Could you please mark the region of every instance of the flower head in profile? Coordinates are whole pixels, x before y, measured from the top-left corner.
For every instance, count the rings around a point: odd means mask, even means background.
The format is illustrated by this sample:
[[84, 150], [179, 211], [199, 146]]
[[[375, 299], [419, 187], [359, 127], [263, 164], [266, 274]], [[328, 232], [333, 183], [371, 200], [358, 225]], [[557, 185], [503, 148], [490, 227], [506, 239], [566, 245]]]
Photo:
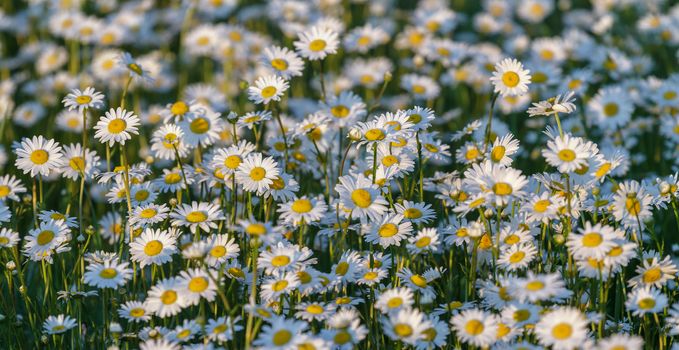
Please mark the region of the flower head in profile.
[[534, 105], [527, 110], [530, 117], [538, 116], [542, 115], [547, 116], [558, 113], [569, 114], [575, 111], [576, 107], [574, 103], [575, 99], [573, 90], [566, 93], [543, 101], [532, 104]]
[[103, 100], [104, 96], [101, 92], [96, 92], [93, 87], [89, 87], [82, 91], [79, 89], [74, 89], [61, 101], [67, 109], [70, 110], [78, 109], [79, 113], [86, 109], [93, 108], [100, 109], [104, 104]]

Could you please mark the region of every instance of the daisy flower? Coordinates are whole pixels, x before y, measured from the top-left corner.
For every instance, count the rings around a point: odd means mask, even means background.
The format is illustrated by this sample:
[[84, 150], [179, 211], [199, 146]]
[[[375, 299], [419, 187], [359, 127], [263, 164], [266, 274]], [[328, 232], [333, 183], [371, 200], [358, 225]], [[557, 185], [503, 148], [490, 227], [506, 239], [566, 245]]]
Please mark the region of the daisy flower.
[[240, 250], [239, 246], [235, 242], [234, 238], [229, 239], [228, 235], [212, 235], [208, 240], [210, 248], [205, 258], [205, 261], [208, 266], [216, 267], [221, 264], [226, 263], [229, 259], [233, 259], [238, 257]]
[[574, 103], [574, 91], [569, 91], [562, 95], [558, 95], [553, 98], [535, 103], [527, 111], [529, 117], [540, 116], [542, 115], [547, 116], [558, 113], [569, 114], [575, 111], [576, 107]]
[[219, 118], [220, 114], [201, 108], [200, 110], [187, 114], [186, 117], [177, 124], [180, 127], [184, 134], [181, 141], [190, 147], [195, 147], [199, 145], [205, 147], [209, 146], [218, 140], [223, 129], [223, 120]]
[[76, 320], [67, 315], [60, 314], [56, 316], [51, 315], [44, 321], [43, 325], [43, 329], [46, 333], [51, 335], [64, 333], [73, 328], [77, 326]]
[[[82, 146], [78, 143], [69, 145], [63, 147], [64, 164], [60, 169], [62, 176], [75, 180], [79, 178], [84, 173], [86, 179], [90, 179], [100, 164], [100, 158], [95, 151], [87, 149], [83, 150]], [[83, 153], [85, 157], [83, 160]]]
[[134, 241], [130, 243], [130, 252], [132, 260], [140, 263], [140, 267], [143, 268], [148, 265], [161, 265], [166, 263], [172, 261], [172, 255], [177, 253], [176, 238], [168, 231], [146, 228]]
[[177, 279], [178, 284], [185, 292], [185, 305], [197, 305], [200, 301], [202, 297], [208, 302], [215, 300], [217, 286], [215, 283], [215, 277], [208, 275], [212, 272], [199, 269], [188, 269], [190, 270], [182, 271]]
[[259, 77], [248, 89], [248, 98], [256, 104], [267, 104], [272, 101], [280, 101], [280, 100], [284, 93], [289, 87], [288, 81], [276, 75], [267, 76]]
[[489, 151], [488, 159], [489, 159], [494, 163], [500, 164], [506, 167], [510, 166], [513, 160], [512, 160], [511, 156], [518, 152], [519, 148], [519, 142], [511, 133], [505, 135], [502, 137], [497, 137], [494, 141]]
[[19, 195], [23, 193], [27, 190], [22, 184], [21, 180], [17, 179], [15, 175], [6, 174], [6, 175], [0, 177], [0, 201], [5, 201], [8, 199], [14, 201], [19, 201]]
[[336, 185], [335, 189], [339, 194], [341, 204], [347, 211], [351, 211], [351, 216], [360, 219], [364, 224], [369, 219], [373, 221], [378, 221], [384, 214], [387, 210], [388, 202], [382, 197], [380, 188], [370, 180], [362, 175], [354, 176], [346, 175], [339, 178], [340, 183]]
[[244, 190], [250, 192], [255, 192], [260, 194], [267, 190], [280, 173], [277, 162], [271, 157], [263, 158], [262, 153], [253, 153], [245, 158], [238, 168], [235, 174], [236, 180], [238, 183], [242, 185]]
[[88, 87], [82, 91], [78, 89], [74, 89], [61, 101], [68, 110], [72, 110], [77, 109], [81, 113], [86, 109], [93, 108], [97, 109], [102, 108], [104, 104], [103, 100], [104, 96], [101, 92], [96, 92], [93, 87]]
[[50, 220], [46, 222], [41, 222], [37, 228], [30, 230], [24, 240], [24, 254], [29, 257], [41, 260], [44, 259], [50, 260], [51, 254], [70, 250], [68, 243], [71, 237], [69, 229], [63, 221], [58, 221]]
[[264, 65], [268, 67], [277, 75], [285, 79], [289, 79], [295, 76], [301, 76], [304, 65], [303, 61], [295, 52], [284, 47], [272, 46], [264, 49], [260, 60]]
[[210, 340], [221, 342], [225, 342], [233, 339], [235, 333], [243, 329], [244, 328], [236, 323], [240, 321], [240, 317], [233, 318], [229, 316], [223, 316], [217, 319], [209, 319], [205, 328], [205, 333], [209, 335]]
[[411, 233], [413, 228], [411, 222], [404, 219], [403, 215], [399, 214], [394, 215], [384, 215], [379, 221], [375, 221], [371, 223], [369, 230], [364, 239], [369, 243], [382, 245], [383, 249], [393, 245], [399, 246], [401, 241], [407, 238], [407, 236]]
[[565, 307], [557, 307], [542, 316], [540, 320], [535, 326], [534, 331], [540, 343], [545, 346], [560, 350], [572, 349], [578, 347], [588, 339], [588, 321], [580, 311], [576, 309]]
[[216, 221], [224, 220], [225, 218], [220, 207], [212, 203], [198, 202], [193, 201], [191, 204], [182, 204], [174, 209], [170, 216], [172, 219], [172, 225], [188, 227], [192, 233], [195, 233], [197, 229], [207, 232], [218, 227]]
[[542, 150], [543, 156], [549, 164], [555, 167], [562, 173], [570, 173], [580, 169], [587, 164], [588, 159], [595, 154], [593, 146], [589, 143], [585, 142], [582, 138], [576, 137], [566, 133], [563, 137], [559, 136], [547, 142], [547, 149]]
[[301, 56], [313, 61], [324, 59], [327, 55], [337, 53], [337, 49], [339, 44], [338, 34], [330, 29], [317, 26], [314, 26], [308, 30], [299, 33], [298, 40], [294, 42], [294, 46]]
[[327, 206], [322, 198], [307, 198], [307, 195], [288, 202], [279, 204], [279, 209], [277, 210], [280, 214], [280, 219], [289, 224], [296, 226], [307, 224], [320, 220], [327, 210]]
[[260, 347], [263, 349], [284, 350], [295, 348], [300, 339], [300, 335], [308, 328], [307, 322], [287, 319], [283, 317], [276, 317], [268, 320], [270, 322], [264, 325], [259, 333], [258, 337], [254, 340], [253, 345]]
[[111, 148], [116, 143], [124, 145], [126, 141], [132, 139], [131, 134], [138, 135], [138, 126], [140, 125], [140, 121], [133, 111], [127, 111], [119, 107], [116, 109], [111, 108], [97, 123], [94, 128], [96, 130], [95, 137], [102, 143], [108, 143]]
[[103, 263], [91, 263], [87, 266], [87, 270], [84, 275], [83, 281], [87, 284], [97, 288], [110, 288], [115, 289], [121, 287], [123, 287], [130, 278], [133, 272], [132, 269], [128, 268], [129, 263], [127, 262], [119, 263], [117, 259], [104, 261]]
[[149, 290], [146, 305], [149, 311], [153, 312], [157, 316], [161, 318], [178, 314], [185, 306], [185, 294], [176, 278], [170, 278], [161, 280]]
[[134, 60], [132, 56], [128, 52], [124, 52], [120, 54], [119, 61], [122, 67], [127, 69], [131, 77], [136, 81], [142, 82], [153, 83], [154, 79], [150, 76], [150, 72], [144, 68], [142, 66], [138, 61]]
[[24, 175], [30, 173], [31, 177], [38, 175], [45, 177], [49, 176], [50, 172], [55, 170], [63, 166], [63, 158], [62, 149], [58, 143], [51, 139], [46, 139], [41, 136], [34, 136], [30, 139], [26, 138], [22, 140], [20, 146], [15, 151], [17, 157], [15, 164], [19, 170], [23, 170]]
[[416, 236], [409, 238], [408, 241], [409, 242], [406, 246], [410, 254], [415, 255], [427, 252], [438, 253], [440, 246], [440, 236], [436, 228], [423, 228], [418, 232]]
[[450, 321], [453, 330], [460, 341], [474, 346], [481, 347], [489, 346], [494, 343], [498, 328], [497, 319], [487, 312], [475, 308], [470, 310], [466, 310], [452, 317]]
[[525, 70], [522, 63], [515, 59], [506, 58], [495, 65], [495, 69], [493, 75], [490, 79], [494, 86], [494, 92], [498, 93], [502, 96], [519, 96], [528, 92], [528, 86], [531, 82], [530, 70]]
[[19, 241], [19, 234], [16, 232], [8, 228], [0, 228], [0, 248], [12, 248], [16, 246]]
[[151, 318], [152, 315], [145, 303], [137, 301], [128, 301], [122, 304], [118, 310], [118, 314], [120, 317], [125, 319], [129, 322], [148, 322]]
[[587, 221], [584, 228], [580, 229], [579, 234], [572, 232], [568, 237], [567, 245], [571, 254], [577, 259], [586, 259], [588, 258], [601, 259], [605, 257], [615, 245], [614, 239], [621, 235], [612, 227], [598, 223], [594, 225]]
[[405, 343], [413, 345], [419, 340], [424, 339], [424, 331], [432, 325], [426, 318], [423, 313], [416, 309], [402, 309], [395, 313], [391, 314], [389, 317], [383, 318], [382, 323], [383, 329], [386, 335], [391, 339], [395, 341], [401, 341]]
[[295, 307], [296, 310], [295, 317], [302, 319], [309, 322], [315, 321], [323, 321], [329, 318], [334, 313], [336, 308], [335, 305], [319, 302], [305, 302], [300, 304]]
[[643, 316], [647, 314], [656, 314], [662, 312], [668, 305], [668, 298], [659, 290], [650, 286], [646, 286], [641, 288], [636, 288], [629, 292], [625, 304], [626, 309], [632, 312], [633, 315], [638, 316]]

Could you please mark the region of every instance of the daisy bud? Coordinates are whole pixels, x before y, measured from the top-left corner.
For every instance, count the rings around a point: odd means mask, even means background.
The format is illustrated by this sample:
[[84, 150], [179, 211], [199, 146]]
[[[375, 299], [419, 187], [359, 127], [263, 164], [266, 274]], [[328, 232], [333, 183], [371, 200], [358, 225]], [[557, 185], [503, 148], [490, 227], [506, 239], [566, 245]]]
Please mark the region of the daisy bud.
[[154, 163], [154, 159], [153, 156], [149, 155], [144, 158], [146, 159], [144, 159], [147, 164], [152, 164]]
[[43, 344], [47, 344], [49, 343], [49, 339], [46, 335], [42, 335], [40, 339]]
[[484, 216], [488, 219], [493, 217], [494, 214], [492, 210], [490, 209], [486, 209], [484, 212]]
[[96, 233], [95, 228], [91, 225], [90, 225], [86, 228], [85, 233], [88, 235], [92, 235]]
[[413, 64], [418, 67], [421, 67], [424, 63], [424, 58], [422, 56], [418, 55], [416, 55], [413, 59]]
[[388, 71], [384, 74], [383, 78], [384, 82], [390, 82], [392, 80], [393, 76], [391, 72], [389, 71]]
[[19, 287], [19, 290], [21, 294], [25, 294], [26, 292], [26, 287], [23, 285]]
[[11, 271], [15, 270], [16, 266], [16, 263], [14, 261], [10, 261], [6, 263], [6, 266], [7, 270]]
[[249, 83], [247, 81], [241, 80], [239, 84], [239, 88], [242, 90], [247, 90], [249, 86]]
[[594, 196], [598, 196], [600, 193], [600, 188], [598, 187], [594, 187], [591, 191]]
[[555, 243], [559, 245], [561, 245], [565, 242], [565, 238], [564, 235], [560, 234], [555, 234], [553, 238]]
[[151, 329], [153, 330], [150, 330], [148, 334], [149, 338], [151, 338], [153, 339], [159, 336], [161, 334], [155, 329]]
[[177, 205], [178, 204], [178, 200], [177, 202], [176, 198], [171, 198], [169, 201], [170, 206], [173, 207]]
[[350, 140], [355, 142], [360, 140], [362, 137], [362, 135], [360, 131], [356, 129], [351, 129], [348, 134], [348, 136]]
[[24, 204], [26, 205], [30, 205], [32, 201], [32, 197], [29, 193], [22, 198]]
[[122, 328], [120, 324], [116, 322], [112, 322], [109, 328], [111, 333], [120, 333], [122, 332]]
[[671, 186], [666, 182], [662, 182], [664, 183], [661, 183], [659, 187], [660, 187], [660, 193], [663, 195], [669, 194], [671, 190]]

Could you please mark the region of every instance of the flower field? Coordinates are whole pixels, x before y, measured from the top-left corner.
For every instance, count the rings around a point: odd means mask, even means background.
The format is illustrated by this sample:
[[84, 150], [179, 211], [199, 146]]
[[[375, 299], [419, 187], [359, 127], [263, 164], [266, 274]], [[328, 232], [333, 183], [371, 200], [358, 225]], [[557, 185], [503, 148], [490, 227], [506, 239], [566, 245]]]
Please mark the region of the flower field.
[[0, 349], [141, 349], [145, 350], [252, 349], [280, 350], [367, 349], [516, 349], [679, 350], [679, 3], [666, 0], [372, 0], [27, 0], [0, 0]]

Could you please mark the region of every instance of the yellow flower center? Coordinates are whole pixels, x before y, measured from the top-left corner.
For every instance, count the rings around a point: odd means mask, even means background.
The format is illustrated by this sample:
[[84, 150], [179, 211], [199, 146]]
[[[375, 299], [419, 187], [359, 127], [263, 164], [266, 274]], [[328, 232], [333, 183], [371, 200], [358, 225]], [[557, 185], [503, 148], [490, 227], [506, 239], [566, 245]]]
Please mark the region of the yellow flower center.
[[573, 330], [571, 325], [567, 323], [560, 323], [553, 327], [552, 332], [552, 336], [555, 338], [559, 340], [564, 340], [570, 338], [572, 334]]
[[501, 196], [511, 195], [513, 191], [513, 189], [511, 185], [505, 182], [498, 182], [493, 185], [492, 189], [495, 194]]
[[528, 291], [537, 291], [542, 290], [545, 286], [543, 282], [536, 280], [535, 280], [527, 283], [525, 287]]
[[650, 298], [643, 298], [645, 299], [641, 299], [638, 303], [639, 308], [646, 310], [652, 309], [655, 307], [656, 303], [654, 299]]
[[92, 101], [92, 97], [87, 95], [80, 95], [75, 98], [75, 102], [81, 105], [87, 104], [91, 102]]
[[191, 279], [188, 285], [188, 289], [192, 292], [196, 293], [200, 293], [206, 290], [207, 289], [209, 284], [207, 278], [200, 276], [199, 277], [195, 277]]
[[147, 243], [144, 248], [144, 253], [149, 256], [155, 256], [159, 254], [163, 249], [163, 245], [160, 241], [156, 240], [152, 240]]
[[631, 215], [636, 216], [641, 212], [641, 205], [638, 199], [634, 198], [627, 198], [625, 204], [627, 210]]
[[514, 253], [509, 257], [509, 262], [513, 264], [516, 264], [522, 261], [523, 261], [524, 258], [526, 254], [522, 251], [518, 251]]
[[528, 310], [522, 309], [520, 310], [516, 310], [513, 315], [513, 319], [518, 322], [522, 322], [528, 320], [530, 316], [530, 312]]
[[262, 224], [257, 223], [253, 223], [253, 224], [248, 225], [245, 230], [247, 234], [252, 235], [259, 236], [265, 234], [266, 234], [267, 230], [266, 226]]
[[568, 149], [564, 149], [558, 152], [558, 158], [563, 161], [566, 162], [572, 162], [576, 157], [576, 153], [572, 150]]
[[480, 154], [479, 150], [475, 147], [467, 150], [465, 154], [465, 158], [468, 160], [472, 160], [478, 158]]
[[423, 288], [427, 287], [427, 281], [423, 276], [416, 274], [415, 274], [410, 277], [411, 282], [417, 286], [421, 288]]
[[465, 326], [465, 331], [469, 334], [475, 336], [481, 334], [484, 330], [485, 329], [484, 324], [480, 321], [475, 319], [471, 319], [473, 320], [468, 321]]
[[152, 208], [148, 208], [143, 210], [140, 212], [140, 217], [146, 219], [148, 219], [154, 217], [157, 213], [158, 212], [154, 209]]
[[372, 203], [372, 199], [371, 195], [369, 191], [364, 189], [357, 189], [352, 192], [351, 197], [353, 203], [357, 206], [361, 208], [368, 208]]
[[407, 324], [401, 323], [394, 325], [393, 330], [399, 337], [401, 337], [405, 338], [410, 336], [413, 334], [413, 330], [411, 326]]
[[341, 330], [333, 337], [333, 341], [334, 343], [339, 345], [343, 345], [347, 343], [352, 339], [350, 334], [345, 330]]
[[273, 68], [279, 71], [284, 71], [288, 68], [288, 64], [285, 60], [278, 58], [275, 59], [272, 59], [270, 63]]
[[339, 118], [341, 119], [346, 117], [349, 115], [350, 111], [346, 106], [342, 105], [339, 105], [335, 106], [330, 109], [331, 113], [334, 117]]
[[203, 134], [207, 132], [209, 130], [210, 126], [209, 122], [204, 118], [200, 117], [195, 119], [190, 123], [190, 129], [193, 133], [198, 134]]
[[595, 232], [589, 233], [588, 233], [582, 236], [582, 243], [584, 247], [592, 248], [595, 247], [599, 246], [603, 241], [601, 234]]
[[44, 164], [48, 161], [49, 157], [49, 153], [47, 151], [40, 149], [33, 151], [30, 156], [30, 160], [34, 163], [38, 165], [40, 165]]
[[138, 318], [139, 317], [141, 317], [145, 315], [145, 310], [142, 308], [134, 308], [130, 310], [130, 316]]
[[279, 255], [272, 258], [271, 263], [272, 266], [277, 267], [282, 267], [288, 265], [290, 262], [290, 258], [287, 256], [283, 255]]
[[417, 240], [415, 244], [416, 247], [421, 249], [427, 246], [431, 243], [431, 238], [427, 236], [426, 236]]
[[146, 190], [141, 190], [135, 193], [135, 200], [139, 202], [145, 201], [149, 196], [151, 194]]
[[656, 281], [660, 280], [663, 274], [660, 268], [655, 267], [648, 270], [643, 273], [642, 278], [643, 282], [647, 284], [651, 284], [656, 282]]
[[99, 274], [100, 277], [106, 279], [111, 279], [116, 277], [118, 273], [117, 272], [115, 269], [111, 268], [106, 268], [102, 270], [101, 270]]
[[415, 83], [412, 87], [413, 92], [416, 94], [420, 94], [420, 95], [425, 93], [426, 92], [426, 88], [422, 85], [416, 84]]
[[309, 43], [309, 48], [311, 51], [318, 52], [324, 50], [327, 45], [326, 41], [322, 39], [315, 39]]
[[398, 226], [395, 224], [391, 223], [387, 223], [383, 225], [378, 229], [378, 234], [380, 237], [387, 238], [391, 237], [397, 234], [398, 232]]
[[343, 262], [338, 263], [338, 264], [335, 269], [336, 274], [340, 276], [344, 276], [348, 272], [349, 268], [350, 267], [348, 263], [343, 261]]
[[54, 232], [50, 230], [43, 230], [37, 237], [37, 243], [42, 246], [43, 246], [51, 242], [54, 237]]
[[114, 119], [109, 122], [107, 129], [108, 128], [109, 133], [117, 134], [122, 132], [126, 130], [127, 125], [126, 121], [122, 119]]
[[181, 181], [181, 177], [179, 174], [173, 173], [167, 173], [169, 174], [165, 175], [164, 180], [166, 184], [175, 184], [180, 182]]
[[169, 305], [175, 303], [177, 299], [177, 294], [175, 291], [171, 290], [167, 290], [162, 293], [160, 298], [162, 303], [166, 305]]
[[603, 107], [603, 111], [606, 117], [612, 117], [614, 116], [618, 113], [619, 109], [618, 105], [616, 103], [612, 103], [612, 102], [607, 104]]
[[266, 174], [266, 170], [262, 167], [254, 167], [250, 172], [250, 178], [255, 181], [259, 181], [265, 178]]
[[545, 199], [541, 200], [539, 200], [535, 203], [533, 207], [534, 211], [539, 213], [543, 213], [547, 210], [551, 203], [549, 200]]
[[495, 147], [494, 147], [491, 152], [491, 160], [496, 163], [501, 161], [505, 155], [506, 149], [504, 146], [500, 145]]
[[417, 219], [422, 217], [422, 213], [419, 209], [415, 208], [409, 208], [405, 210], [403, 214], [405, 218], [412, 219]]
[[185, 114], [189, 111], [189, 107], [185, 102], [181, 101], [178, 101], [173, 104], [172, 105], [170, 109], [172, 114], [174, 115], [181, 116]]
[[286, 280], [282, 280], [275, 282], [272, 286], [272, 290], [275, 292], [279, 292], [285, 289], [288, 285], [288, 281]]
[[393, 297], [387, 301], [387, 306], [390, 308], [396, 308], [400, 307], [403, 303], [403, 299], [400, 297]]
[[502, 74], [502, 83], [508, 87], [512, 88], [516, 87], [519, 83], [520, 79], [519, 75], [515, 72], [511, 71], [508, 71]]
[[271, 86], [268, 86], [261, 89], [261, 96], [264, 98], [270, 98], [276, 94], [277, 93], [277, 89], [275, 87]]
[[291, 208], [294, 212], [302, 214], [303, 213], [307, 213], [311, 211], [312, 209], [312, 205], [310, 200], [306, 199], [299, 199], [295, 201], [294, 201], [291, 207]]
[[371, 141], [379, 141], [384, 139], [386, 135], [385, 134], [381, 129], [371, 129], [365, 132], [365, 136], [366, 140]]
[[190, 223], [197, 223], [204, 222], [208, 218], [206, 214], [200, 211], [193, 211], [186, 215], [186, 220]]
[[324, 311], [323, 307], [317, 304], [312, 304], [308, 306], [307, 306], [306, 310], [308, 313], [315, 314], [315, 315], [322, 314]]

